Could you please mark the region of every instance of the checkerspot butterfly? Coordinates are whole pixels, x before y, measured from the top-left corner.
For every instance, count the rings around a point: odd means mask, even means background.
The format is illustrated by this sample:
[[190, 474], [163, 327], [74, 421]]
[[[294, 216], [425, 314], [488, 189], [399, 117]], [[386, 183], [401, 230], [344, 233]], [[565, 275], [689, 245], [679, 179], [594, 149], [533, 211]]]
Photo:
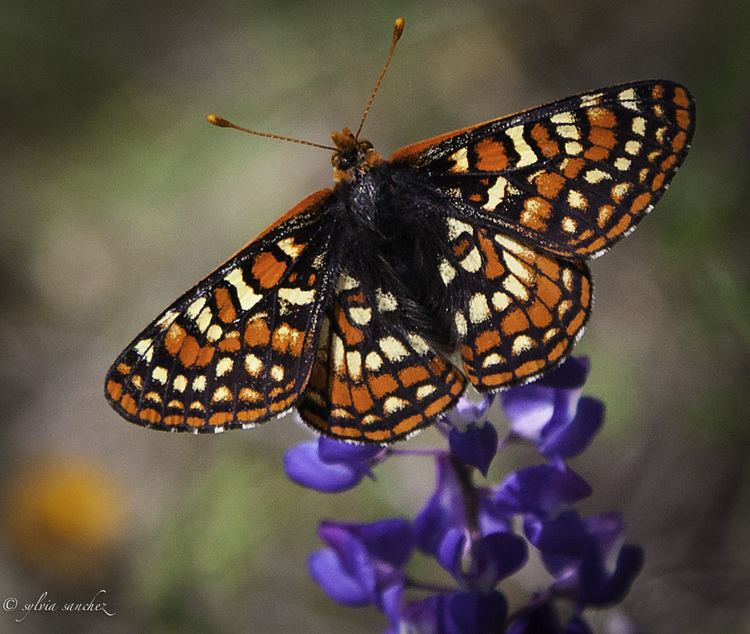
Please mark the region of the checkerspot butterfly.
[[[696, 119], [693, 99], [684, 87], [669, 81], [641, 81], [597, 90], [445, 134], [399, 149], [385, 161], [359, 133], [404, 25], [397, 21], [390, 52], [355, 135], [348, 129], [332, 134], [335, 185], [308, 196], [229, 260], [168, 307], [119, 356], [106, 377], [106, 397], [119, 414], [140, 425], [170, 431], [214, 432], [255, 426], [296, 408], [304, 422], [325, 435], [360, 442], [387, 443], [405, 438], [454, 406], [469, 381], [479, 391], [492, 391], [530, 381], [560, 364], [579, 338], [591, 310], [592, 282], [587, 263], [633, 230], [663, 194], [688, 150]], [[239, 127], [211, 114], [208, 120], [221, 127]]]

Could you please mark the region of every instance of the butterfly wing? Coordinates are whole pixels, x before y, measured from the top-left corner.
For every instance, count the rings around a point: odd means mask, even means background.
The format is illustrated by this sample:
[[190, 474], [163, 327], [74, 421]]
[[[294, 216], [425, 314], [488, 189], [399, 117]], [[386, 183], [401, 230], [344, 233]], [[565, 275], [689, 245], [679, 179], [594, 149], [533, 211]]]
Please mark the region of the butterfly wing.
[[601, 89], [436, 137], [401, 149], [390, 158], [397, 165], [407, 165], [422, 174], [467, 216], [523, 239], [565, 258], [595, 258], [634, 228], [660, 198], [687, 153], [694, 129], [695, 103], [686, 88], [668, 81], [643, 81]]
[[591, 279], [586, 263], [560, 258], [526, 244], [505, 233], [450, 217], [445, 220], [450, 247], [449, 255], [440, 265], [441, 277], [448, 293], [458, 298], [454, 303], [459, 306], [454, 315], [455, 331], [460, 344], [460, 352], [467, 377], [478, 390], [491, 391], [526, 382], [550, 370], [563, 360], [582, 333], [591, 308]]
[[388, 443], [398, 440], [433, 422], [433, 417], [454, 406], [465, 387], [465, 379], [451, 364], [433, 351], [424, 339], [405, 324], [396, 291], [397, 279], [380, 288], [367, 271], [354, 271], [350, 268], [341, 273], [322, 328], [318, 352], [307, 389], [297, 408], [304, 421], [319, 432], [341, 439], [363, 442]]
[[114, 410], [129, 420], [140, 425], [174, 431], [213, 432], [229, 428], [253, 426], [284, 413], [296, 403], [307, 382], [315, 353], [321, 318], [332, 287], [328, 262], [333, 237], [327, 212], [332, 200], [331, 190], [321, 190], [302, 201], [230, 260], [182, 296], [141, 333], [115, 361], [106, 378], [105, 393]]

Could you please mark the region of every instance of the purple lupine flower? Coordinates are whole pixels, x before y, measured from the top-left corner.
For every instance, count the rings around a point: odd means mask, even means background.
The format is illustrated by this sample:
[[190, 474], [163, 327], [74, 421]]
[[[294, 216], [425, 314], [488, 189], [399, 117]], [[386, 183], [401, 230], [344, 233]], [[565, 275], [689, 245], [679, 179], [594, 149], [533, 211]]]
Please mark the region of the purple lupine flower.
[[596, 399], [581, 396], [581, 390], [589, 370], [588, 359], [570, 357], [554, 371], [536, 382], [509, 390], [501, 395], [501, 403], [510, 423], [509, 439], [521, 438], [536, 444], [541, 454], [548, 458], [569, 458], [577, 455], [585, 449], [601, 426], [604, 414], [604, 405]]
[[493, 394], [482, 396], [481, 401], [475, 402], [464, 396], [460, 398], [456, 407], [447, 414], [445, 418], [451, 427], [448, 436], [451, 453], [463, 463], [477, 468], [482, 474], [486, 476], [489, 466], [497, 451], [498, 445], [498, 439], [497, 432], [492, 424], [487, 421], [487, 413], [496, 398]]
[[319, 527], [319, 535], [328, 547], [312, 553], [308, 563], [310, 573], [332, 600], [350, 606], [375, 605], [391, 617], [397, 617], [396, 611], [400, 608], [400, 591], [405, 579], [401, 569], [410, 558], [413, 548], [413, 538], [410, 523], [401, 519], [389, 519], [368, 524], [325, 522]]
[[329, 493], [344, 491], [355, 486], [366, 476], [374, 477], [371, 470], [372, 464], [385, 452], [384, 448], [374, 445], [355, 445], [320, 436], [318, 440], [304, 442], [290, 448], [284, 453], [284, 468], [289, 478], [298, 484], [310, 488]]
[[450, 594], [432, 595], [421, 601], [409, 602], [404, 606], [402, 614], [402, 631], [418, 633], [463, 634], [493, 634], [499, 631], [498, 627], [505, 622], [507, 611], [507, 601], [501, 593], [493, 591], [486, 594], [474, 592], [458, 592]]
[[519, 614], [512, 618], [505, 634], [593, 634], [586, 622], [578, 615], [573, 615], [565, 625], [562, 624], [553, 605], [548, 602], [544, 602], [521, 610]]
[[641, 548], [626, 543], [616, 550], [622, 539], [624, 531], [623, 523], [619, 515], [613, 513], [582, 519], [575, 510], [569, 510], [552, 519], [527, 518], [524, 529], [529, 540], [540, 551], [546, 568], [556, 578], [552, 588], [558, 596], [565, 596], [575, 601], [580, 607], [608, 605], [620, 601], [626, 594], [643, 565], [643, 553]]
[[532, 515], [539, 518], [544, 518], [555, 515], [572, 504], [591, 495], [591, 488], [586, 481], [564, 464], [551, 465], [543, 464], [524, 468], [510, 474], [498, 487], [494, 500], [496, 510], [512, 514]]

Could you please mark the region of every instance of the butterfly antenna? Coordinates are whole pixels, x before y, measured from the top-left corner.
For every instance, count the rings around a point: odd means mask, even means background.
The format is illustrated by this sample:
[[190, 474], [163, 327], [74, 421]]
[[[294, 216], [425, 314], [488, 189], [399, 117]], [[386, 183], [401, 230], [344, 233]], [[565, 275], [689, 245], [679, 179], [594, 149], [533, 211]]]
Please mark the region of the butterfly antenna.
[[396, 45], [404, 31], [405, 21], [402, 17], [398, 17], [394, 23], [391, 43], [385, 63], [377, 80], [366, 105], [362, 113], [359, 126], [355, 135], [355, 139], [358, 139], [362, 130], [372, 104], [382, 82], [393, 56]]
[[229, 128], [241, 131], [252, 135], [311, 146], [329, 150], [336, 151], [337, 148], [308, 141], [266, 132], [262, 132], [242, 127], [233, 123], [222, 117], [212, 113], [207, 116], [208, 122], [215, 126], [225, 128]]

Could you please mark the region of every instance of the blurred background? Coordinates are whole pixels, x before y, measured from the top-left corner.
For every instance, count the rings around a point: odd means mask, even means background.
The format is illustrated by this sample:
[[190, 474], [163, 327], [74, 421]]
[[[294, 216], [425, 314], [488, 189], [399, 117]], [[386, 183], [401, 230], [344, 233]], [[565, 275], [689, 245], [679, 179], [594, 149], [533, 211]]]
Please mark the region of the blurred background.
[[[407, 29], [368, 121], [365, 135], [386, 157], [399, 145], [589, 89], [636, 79], [667, 78], [685, 83], [697, 97], [698, 123], [692, 151], [668, 194], [638, 232], [593, 265], [598, 294], [594, 316], [577, 351], [593, 360], [587, 392], [607, 402], [605, 429], [573, 465], [594, 487], [586, 512], [622, 511], [628, 524], [628, 540], [646, 547], [646, 567], [623, 605], [591, 617], [600, 632], [621, 632], [628, 621], [644, 632], [750, 632], [750, 560], [747, 545], [750, 498], [748, 398], [750, 295], [748, 286], [750, 93], [750, 10], [742, 0], [712, 4], [697, 0], [561, 1], [375, 2], [28, 2], [6, 0], [0, 25], [0, 156], [3, 186], [0, 190], [0, 331], [1, 503], [0, 599], [87, 601], [103, 588], [113, 616], [31, 613], [22, 625], [27, 631], [296, 632], [366, 632], [382, 630], [385, 620], [374, 610], [333, 606], [306, 573], [306, 556], [320, 545], [314, 531], [321, 518], [369, 520], [392, 515], [413, 516], [432, 490], [434, 473], [423, 462], [391, 461], [377, 472], [379, 480], [335, 497], [303, 490], [285, 479], [280, 461], [285, 448], [311, 435], [288, 417], [257, 430], [198, 437], [157, 433], [128, 424], [111, 411], [103, 397], [103, 376], [114, 357], [160, 310], [301, 198], [332, 180], [326, 152], [217, 130], [204, 121], [213, 110], [246, 126], [326, 143], [331, 131], [355, 125], [384, 57], [394, 17], [404, 15]], [[534, 455], [510, 450], [495, 461], [492, 481]], [[503, 586], [511, 597], [527, 596], [542, 581], [524, 577]], [[417, 447], [441, 440], [430, 430], [408, 442]], [[15, 613], [0, 613], [0, 630], [13, 631]]]

